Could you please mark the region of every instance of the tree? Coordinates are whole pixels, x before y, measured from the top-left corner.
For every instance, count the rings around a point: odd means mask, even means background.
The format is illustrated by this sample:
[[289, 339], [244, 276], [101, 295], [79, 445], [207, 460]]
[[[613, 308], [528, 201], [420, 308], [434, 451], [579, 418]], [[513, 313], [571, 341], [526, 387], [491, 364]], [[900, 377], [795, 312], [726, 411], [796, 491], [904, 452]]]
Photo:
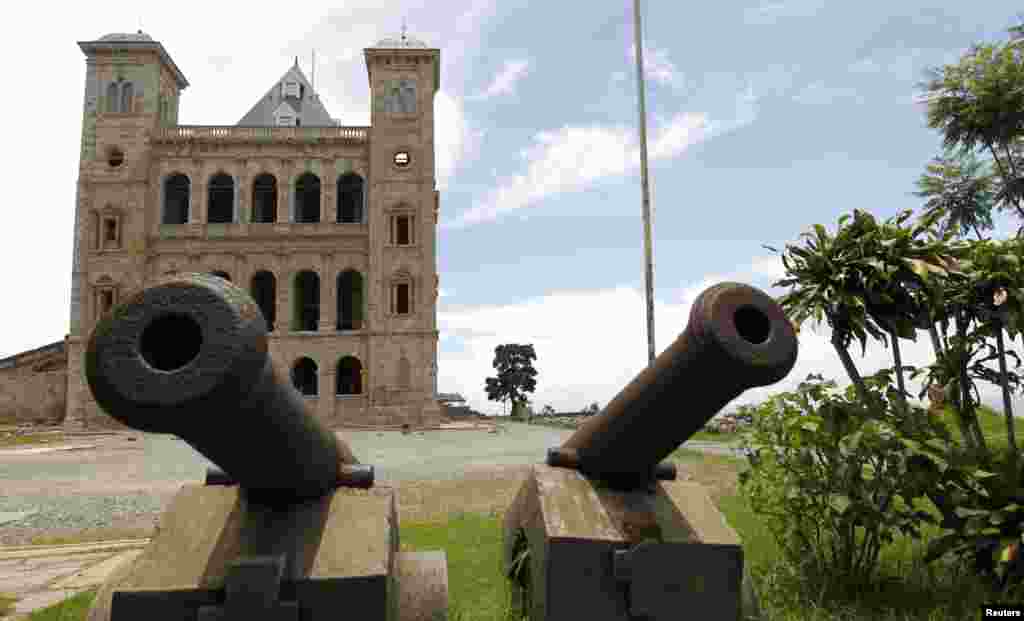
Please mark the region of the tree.
[[994, 176], [988, 169], [988, 163], [980, 161], [972, 154], [955, 154], [950, 150], [945, 156], [935, 158], [927, 167], [927, 172], [922, 174], [916, 183], [919, 190], [915, 195], [927, 199], [923, 217], [927, 218], [940, 211], [945, 217], [939, 229], [939, 235], [951, 231], [955, 234], [965, 234], [967, 228], [973, 229], [979, 240], [982, 239], [981, 230], [993, 230], [991, 214], [995, 199]]
[[532, 363], [536, 356], [533, 345], [505, 344], [496, 347], [493, 366], [497, 372], [497, 377], [486, 377], [485, 390], [490, 400], [505, 402], [510, 400], [513, 408], [512, 417], [520, 417], [519, 408], [527, 402], [526, 393], [535, 392], [537, 372]]
[[593, 402], [583, 410], [583, 416], [591, 416], [595, 415], [600, 411], [600, 407], [597, 402]]
[[552, 406], [548, 404], [544, 406], [542, 410], [541, 415], [546, 416], [554, 416], [556, 412]]
[[[997, 208], [1014, 210], [1024, 220], [1024, 100], [1024, 24], [1010, 28], [1010, 40], [1004, 44], [976, 44], [956, 64], [928, 70], [929, 80], [920, 85], [926, 92], [928, 127], [942, 131], [944, 146], [948, 149], [959, 148], [964, 155], [981, 150], [991, 156], [998, 177], [995, 198]], [[1023, 225], [1017, 235], [1024, 234]]]

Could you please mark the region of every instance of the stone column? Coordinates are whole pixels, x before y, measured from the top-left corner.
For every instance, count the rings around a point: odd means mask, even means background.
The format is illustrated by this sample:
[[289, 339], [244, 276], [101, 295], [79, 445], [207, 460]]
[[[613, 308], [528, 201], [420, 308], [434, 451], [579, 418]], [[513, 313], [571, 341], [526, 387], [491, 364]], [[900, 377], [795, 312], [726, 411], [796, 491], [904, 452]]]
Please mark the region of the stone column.
[[321, 287], [322, 295], [320, 307], [320, 332], [337, 332], [338, 307], [337, 302], [337, 285], [335, 259], [334, 254], [323, 254], [321, 258]]
[[316, 260], [316, 268], [319, 279], [320, 290], [318, 328], [318, 332], [324, 332], [333, 331], [332, 322], [332, 318], [330, 314], [331, 302], [331, 293], [334, 288], [329, 277], [330, 266], [332, 262], [332, 255], [326, 254], [318, 256]]
[[[238, 203], [237, 223], [247, 225], [252, 222], [250, 201], [251, 197], [252, 176], [248, 166], [242, 165], [239, 172], [236, 176]], [[247, 226], [243, 226], [242, 229], [247, 230]]]
[[334, 161], [330, 160], [325, 163], [330, 166], [321, 166], [322, 175], [321, 182], [322, 204], [321, 206], [322, 222], [329, 223], [333, 223], [337, 222], [336, 176], [334, 173]]
[[207, 209], [208, 205], [207, 186], [208, 183], [207, 172], [201, 163], [195, 170], [194, 174], [192, 204], [195, 218], [193, 223], [204, 225], [208, 223], [208, 216]]
[[276, 283], [276, 316], [277, 332], [280, 334], [287, 334], [291, 329], [292, 315], [290, 307], [291, 289], [291, 281], [293, 277], [293, 273], [291, 269], [290, 263], [285, 255], [277, 255], [279, 270], [277, 275], [278, 279]]
[[276, 219], [277, 223], [284, 224], [290, 222], [290, 169], [282, 166], [277, 177], [277, 187], [278, 195]]

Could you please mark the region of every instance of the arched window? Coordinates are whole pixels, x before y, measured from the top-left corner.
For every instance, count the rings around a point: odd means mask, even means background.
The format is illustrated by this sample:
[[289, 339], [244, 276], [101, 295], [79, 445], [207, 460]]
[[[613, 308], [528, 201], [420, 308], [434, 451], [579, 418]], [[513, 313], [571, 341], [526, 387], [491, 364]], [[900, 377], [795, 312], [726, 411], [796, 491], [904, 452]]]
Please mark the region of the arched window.
[[340, 359], [337, 366], [336, 381], [336, 395], [353, 395], [362, 394], [362, 367], [361, 363], [358, 359], [351, 356], [345, 356]]
[[363, 328], [363, 277], [358, 271], [347, 270], [340, 273], [337, 278], [338, 313], [337, 330], [358, 330]]
[[210, 178], [208, 189], [208, 223], [229, 223], [233, 222], [234, 184], [232, 177], [224, 173], [219, 173]]
[[122, 85], [121, 92], [121, 101], [120, 112], [132, 112], [133, 92], [133, 87], [132, 83], [126, 83]]
[[318, 176], [310, 172], [306, 172], [297, 179], [295, 187], [295, 222], [302, 223], [320, 223], [320, 180]]
[[362, 177], [354, 173], [347, 173], [338, 177], [337, 186], [337, 222], [342, 223], [362, 223], [364, 185]]
[[292, 331], [317, 331], [319, 323], [319, 276], [313, 271], [301, 271], [295, 277], [292, 297], [293, 301]]
[[259, 307], [266, 321], [268, 331], [273, 331], [276, 312], [275, 297], [276, 291], [276, 281], [275, 277], [271, 272], [265, 271], [258, 271], [252, 278], [251, 288], [252, 296]]
[[190, 197], [190, 181], [187, 176], [177, 173], [167, 177], [164, 183], [164, 203], [163, 224], [185, 224], [188, 220]]
[[111, 82], [107, 88], [106, 105], [107, 103], [106, 110], [108, 112], [115, 113], [119, 111], [119, 89], [117, 83]]
[[307, 357], [303, 357], [296, 362], [292, 369], [291, 376], [292, 382], [296, 389], [302, 394], [306, 396], [314, 396], [318, 395], [317, 367], [316, 363], [311, 359]]
[[252, 200], [253, 210], [253, 222], [260, 223], [272, 223], [277, 221], [277, 194], [276, 179], [273, 174], [265, 173], [255, 177], [253, 184], [253, 196]]

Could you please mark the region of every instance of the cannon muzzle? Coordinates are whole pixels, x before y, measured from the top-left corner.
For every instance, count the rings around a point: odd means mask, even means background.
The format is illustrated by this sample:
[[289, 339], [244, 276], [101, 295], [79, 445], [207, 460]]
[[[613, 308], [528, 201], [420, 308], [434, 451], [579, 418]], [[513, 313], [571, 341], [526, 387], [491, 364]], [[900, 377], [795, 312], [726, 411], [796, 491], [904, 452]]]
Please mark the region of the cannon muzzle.
[[126, 425], [143, 431], [176, 434], [222, 470], [213, 477], [221, 482], [237, 482], [253, 499], [290, 503], [320, 497], [348, 481], [361, 485], [372, 484], [372, 469], [359, 464], [346, 444], [312, 416], [299, 392], [280, 374], [268, 354], [267, 325], [257, 305], [247, 293], [226, 280], [202, 274], [185, 274], [161, 279], [155, 285], [135, 293], [99, 321], [88, 340], [85, 362], [86, 377], [97, 403], [109, 414]]
[[671, 465], [659, 463], [699, 430], [727, 404], [747, 389], [776, 383], [790, 372], [797, 358], [798, 342], [792, 325], [776, 302], [759, 289], [736, 283], [721, 283], [704, 291], [693, 305], [688, 325], [680, 336], [629, 384], [598, 414], [586, 419], [562, 446], [549, 452], [547, 465], [575, 467], [588, 476], [627, 483], [674, 478]]

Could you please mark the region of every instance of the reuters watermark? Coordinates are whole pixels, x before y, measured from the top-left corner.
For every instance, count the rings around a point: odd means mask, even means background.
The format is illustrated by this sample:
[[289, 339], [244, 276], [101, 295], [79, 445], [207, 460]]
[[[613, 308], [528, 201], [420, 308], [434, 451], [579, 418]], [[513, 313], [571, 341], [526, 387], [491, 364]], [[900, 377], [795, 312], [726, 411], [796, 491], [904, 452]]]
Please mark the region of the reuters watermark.
[[1024, 619], [1024, 606], [1020, 605], [983, 605], [981, 608], [981, 619], [1010, 618], [1017, 618]]

